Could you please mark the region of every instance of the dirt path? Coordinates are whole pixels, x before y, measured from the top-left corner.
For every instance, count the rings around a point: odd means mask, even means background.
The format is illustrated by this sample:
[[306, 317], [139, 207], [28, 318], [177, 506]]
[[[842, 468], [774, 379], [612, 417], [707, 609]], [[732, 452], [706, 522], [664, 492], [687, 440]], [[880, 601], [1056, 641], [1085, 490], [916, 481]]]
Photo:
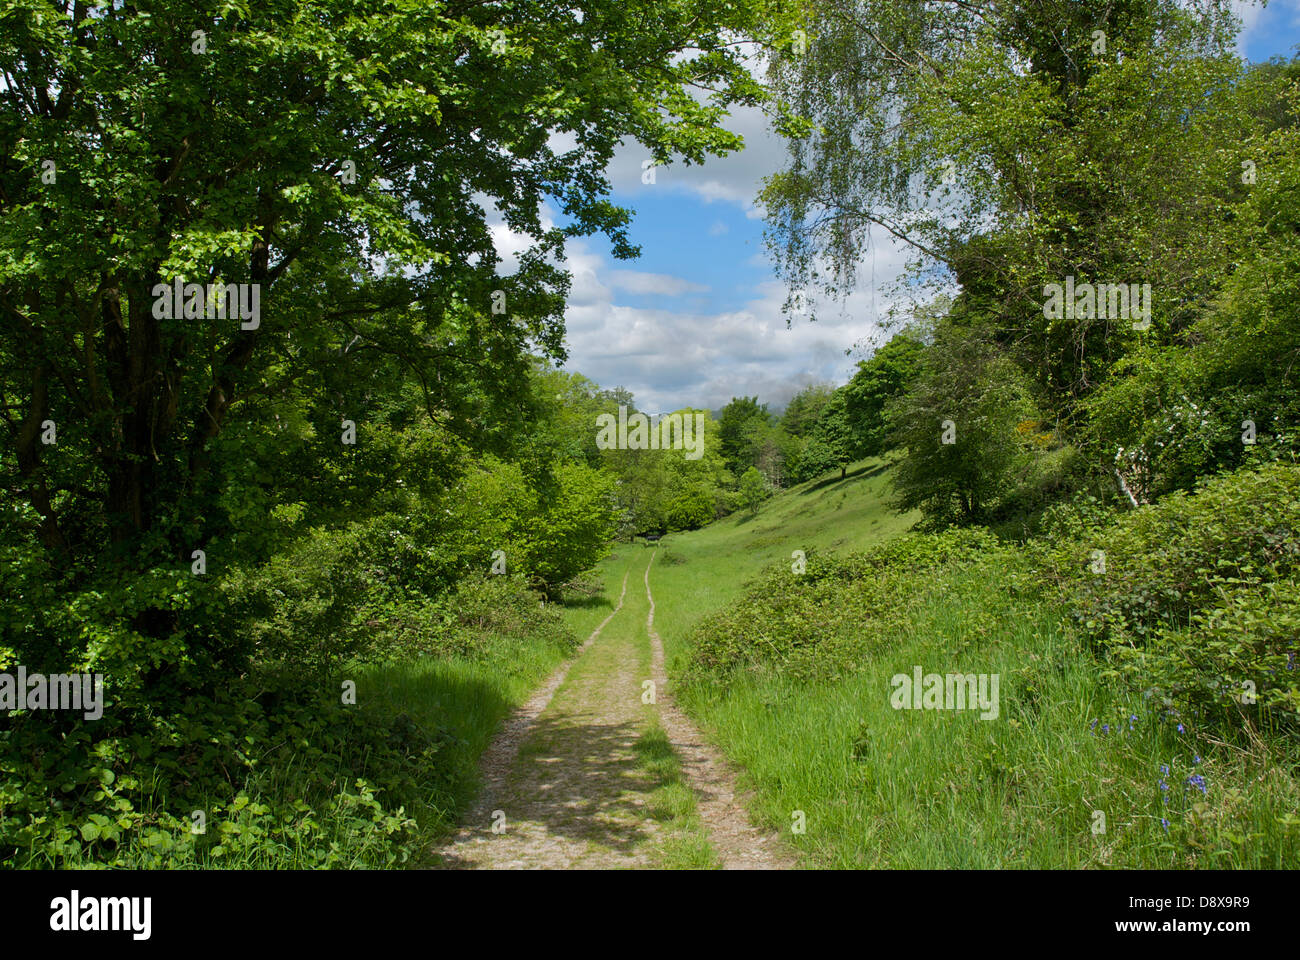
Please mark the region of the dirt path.
[[654, 627], [654, 602], [649, 580], [653, 557], [646, 567], [644, 579], [648, 601], [647, 631], [652, 645], [652, 671], [658, 687], [659, 719], [675, 751], [681, 759], [683, 772], [696, 796], [697, 812], [706, 828], [714, 850], [724, 869], [790, 869], [796, 864], [776, 837], [760, 831], [751, 824], [737, 796], [734, 775], [720, 756], [708, 746], [693, 723], [673, 702], [666, 675], [662, 643]]
[[[572, 661], [555, 673], [508, 721], [482, 757], [483, 789], [461, 828], [435, 854], [442, 867], [480, 869], [541, 868], [644, 868], [664, 865], [668, 849], [702, 848], [701, 856], [726, 868], [764, 868], [792, 866], [778, 851], [778, 843], [751, 828], [735, 796], [734, 779], [703, 742], [694, 727], [668, 697], [662, 646], [653, 629], [653, 600], [648, 574], [657, 549], [645, 564], [646, 599], [628, 598], [626, 572], [617, 606], [594, 631]], [[663, 733], [681, 765], [680, 773], [695, 796], [694, 811], [665, 813], [663, 770], [648, 761]], [[645, 683], [654, 678], [657, 703], [649, 703]], [[646, 607], [645, 629], [639, 628], [641, 607]]]

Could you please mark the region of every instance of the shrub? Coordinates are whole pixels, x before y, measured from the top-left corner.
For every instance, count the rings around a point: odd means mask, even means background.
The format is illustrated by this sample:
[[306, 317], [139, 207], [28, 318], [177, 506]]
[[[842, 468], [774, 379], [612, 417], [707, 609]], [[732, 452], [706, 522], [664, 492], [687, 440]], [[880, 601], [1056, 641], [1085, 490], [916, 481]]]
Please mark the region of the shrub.
[[714, 499], [708, 491], [698, 489], [681, 494], [669, 503], [667, 510], [667, 520], [670, 531], [693, 530], [704, 526], [715, 518], [715, 510]]
[[[1112, 525], [1056, 551], [1053, 571], [1062, 578], [1066, 599], [1078, 624], [1102, 649], [1114, 655], [1118, 669], [1140, 688], [1157, 691], [1174, 703], [1207, 711], [1221, 719], [1237, 715], [1244, 682], [1254, 684], [1262, 708], [1281, 708], [1295, 718], [1300, 630], [1296, 630], [1296, 576], [1300, 563], [1300, 467], [1272, 463], [1260, 468], [1243, 470], [1207, 481], [1193, 494], [1178, 493], [1120, 517]], [[1104, 556], [1104, 573], [1095, 559]]]
[[262, 661], [273, 661], [288, 667], [305, 667], [320, 679], [348, 658], [365, 658], [373, 646], [376, 636], [364, 626], [362, 613], [366, 599], [381, 588], [388, 574], [374, 562], [367, 527], [355, 524], [343, 530], [316, 529], [262, 566], [234, 571], [223, 585]]
[[752, 515], [757, 512], [758, 508], [764, 500], [771, 496], [771, 487], [764, 475], [755, 467], [750, 466], [741, 477], [739, 490], [740, 500]]
[[862, 554], [834, 558], [809, 552], [804, 573], [796, 573], [784, 563], [769, 570], [737, 602], [701, 621], [688, 640], [692, 653], [684, 675], [687, 683], [722, 681], [735, 670], [763, 667], [804, 679], [823, 679], [852, 672], [880, 639], [906, 622], [908, 603], [933, 588], [929, 571], [944, 565], [968, 565], [998, 548], [998, 542], [988, 531], [953, 529], [940, 533], [905, 536]]
[[[61, 733], [42, 714], [12, 716], [0, 739], [0, 863], [8, 867], [112, 867], [145, 868], [247, 866], [311, 867], [388, 866], [408, 859], [414, 851], [414, 821], [406, 814], [446, 788], [439, 755], [451, 740], [445, 730], [420, 728], [404, 714], [344, 707], [334, 692], [281, 687], [260, 690], [244, 680], [206, 697], [187, 700], [175, 714], [79, 725]], [[204, 813], [203, 833], [195, 832], [194, 810]]]
[[1033, 459], [1042, 453], [1040, 434], [1017, 428], [1040, 421], [1027, 377], [1010, 361], [979, 340], [950, 333], [927, 352], [921, 375], [909, 392], [889, 402], [885, 414], [891, 426], [890, 443], [907, 451], [892, 476], [899, 510], [921, 509], [929, 527], [937, 529], [955, 521], [968, 524], [987, 522], [1005, 498], [1029, 473]]

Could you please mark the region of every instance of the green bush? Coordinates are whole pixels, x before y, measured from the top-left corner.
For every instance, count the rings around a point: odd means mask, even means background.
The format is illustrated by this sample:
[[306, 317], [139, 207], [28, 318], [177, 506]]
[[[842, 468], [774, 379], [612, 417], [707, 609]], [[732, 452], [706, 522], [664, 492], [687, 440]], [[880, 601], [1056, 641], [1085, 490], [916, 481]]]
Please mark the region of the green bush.
[[546, 481], [533, 485], [519, 465], [484, 457], [478, 468], [469, 472], [431, 515], [423, 518], [417, 528], [428, 547], [429, 564], [444, 571], [448, 582], [490, 571], [494, 563], [494, 551], [502, 551], [508, 574], [522, 573], [534, 588], [556, 599], [561, 585], [594, 566], [606, 553], [617, 528], [614, 479], [607, 471], [580, 464], [557, 464]]
[[574, 649], [579, 641], [567, 629], [558, 610], [540, 602], [538, 595], [528, 588], [521, 577], [489, 575], [465, 579], [452, 594], [433, 601], [404, 601], [369, 610], [365, 626], [375, 632], [385, 660], [398, 661], [424, 656], [478, 657], [500, 637], [523, 643], [550, 644], [561, 649]]
[[1243, 684], [1253, 684], [1261, 713], [1279, 708], [1294, 721], [1298, 703], [1296, 658], [1300, 651], [1295, 577], [1300, 566], [1300, 466], [1272, 464], [1256, 469], [1246, 469], [1207, 481], [1193, 494], [1178, 493], [1120, 517], [1112, 524], [1055, 551], [1052, 566], [1076, 621], [1100, 648], [1113, 655], [1118, 670], [1140, 688], [1160, 693], [1172, 703], [1202, 711], [1221, 720], [1255, 706], [1242, 702]]
[[715, 508], [714, 497], [706, 490], [694, 490], [682, 494], [670, 502], [667, 508], [667, 521], [670, 530], [676, 531], [697, 529], [715, 520]]
[[771, 486], [763, 474], [755, 467], [750, 466], [740, 478], [739, 494], [741, 503], [748, 509], [751, 515], [755, 513], [762, 502], [772, 495]]
[[971, 332], [961, 328], [946, 332], [925, 355], [919, 378], [908, 392], [890, 401], [884, 409], [891, 428], [890, 443], [907, 451], [892, 475], [899, 510], [920, 509], [929, 528], [938, 529], [951, 523], [980, 524], [994, 518], [1009, 494], [1032, 473], [1033, 460], [1056, 442], [1052, 433], [1043, 430], [1029, 380], [1023, 371]]
[[916, 534], [895, 539], [866, 553], [836, 558], [809, 552], [803, 573], [784, 563], [768, 571], [737, 602], [703, 620], [686, 641], [692, 652], [683, 677], [688, 684], [723, 681], [735, 670], [770, 667], [783, 674], [803, 679], [825, 679], [854, 672], [865, 652], [874, 649], [885, 635], [907, 623], [908, 604], [932, 588], [931, 571], [946, 565], [958, 566], [970, 563], [999, 548], [998, 540], [984, 530], [954, 528], [939, 534]]
[[[186, 700], [175, 714], [154, 717], [147, 724], [134, 717], [77, 725], [62, 732], [40, 713], [13, 716], [0, 737], [0, 862], [8, 867], [91, 867], [279, 866], [308, 867], [388, 866], [408, 859], [414, 851], [415, 823], [407, 814], [445, 789], [438, 754], [451, 742], [447, 732], [420, 728], [405, 715], [347, 706], [333, 690], [277, 688], [259, 690], [248, 682], [237, 682], [209, 697]], [[202, 811], [204, 831], [196, 834], [194, 812]]]
[[292, 668], [301, 667], [320, 679], [348, 658], [365, 659], [373, 646], [376, 635], [365, 627], [363, 613], [367, 598], [382, 588], [388, 573], [373, 561], [369, 526], [354, 524], [343, 530], [317, 528], [258, 568], [234, 571], [223, 585], [255, 646], [258, 659]]

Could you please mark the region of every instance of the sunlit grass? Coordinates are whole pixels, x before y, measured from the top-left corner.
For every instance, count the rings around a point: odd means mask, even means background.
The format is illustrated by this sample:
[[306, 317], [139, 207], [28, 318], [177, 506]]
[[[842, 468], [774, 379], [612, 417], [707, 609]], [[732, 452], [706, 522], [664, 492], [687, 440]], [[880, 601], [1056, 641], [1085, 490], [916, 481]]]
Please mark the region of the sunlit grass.
[[[1300, 797], [1295, 756], [1248, 734], [1215, 743], [1119, 685], [1075, 636], [1058, 610], [1008, 597], [1002, 560], [993, 559], [964, 570], [939, 570], [910, 607], [908, 621], [866, 654], [853, 674], [833, 682], [798, 682], [768, 667], [735, 674], [726, 685], [702, 684], [685, 690], [685, 705], [754, 789], [750, 814], [788, 839], [808, 866], [909, 868], [1290, 867], [1300, 866]], [[652, 573], [660, 632], [680, 668], [690, 627], [706, 614], [739, 596], [744, 583], [766, 563], [787, 562], [796, 548], [860, 549], [903, 530], [911, 521], [889, 514], [882, 501], [884, 475], [866, 468], [857, 479], [785, 492], [750, 520], [735, 517], [702, 531], [671, 536]], [[892, 708], [890, 678], [918, 665], [925, 671], [1000, 674], [1000, 716], [982, 721], [976, 712]], [[791, 830], [799, 811], [807, 831]]]

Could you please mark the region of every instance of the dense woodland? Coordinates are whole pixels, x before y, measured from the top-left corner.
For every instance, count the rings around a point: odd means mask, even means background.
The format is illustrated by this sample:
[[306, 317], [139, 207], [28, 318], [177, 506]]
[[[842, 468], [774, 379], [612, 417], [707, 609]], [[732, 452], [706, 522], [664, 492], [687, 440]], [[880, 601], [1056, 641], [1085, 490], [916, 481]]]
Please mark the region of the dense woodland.
[[[1031, 557], [1110, 684], [1151, 691], [1217, 736], [1265, 742], [1270, 764], [1295, 764], [1300, 704], [1300, 529], [1300, 60], [1250, 64], [1238, 57], [1229, 3], [1122, 0], [986, 2], [636, 0], [491, 4], [402, 0], [60, 3], [30, 0], [0, 10], [0, 669], [104, 674], [104, 718], [19, 711], [0, 726], [0, 860], [10, 866], [388, 865], [418, 860], [421, 839], [455, 821], [476, 749], [394, 704], [365, 703], [367, 672], [433, 660], [502, 662], [535, 656], [539, 672], [577, 646], [556, 607], [591, 600], [598, 562], [637, 533], [699, 530], [730, 516], [757, 516], [775, 493], [879, 456], [891, 464], [891, 508], [919, 513], [915, 538], [874, 560], [811, 568], [828, 584], [1004, 554]], [[846, 383], [809, 386], [784, 404], [740, 396], [708, 418], [703, 456], [597, 447], [596, 417], [637, 405], [628, 391], [565, 371], [566, 239], [603, 233], [621, 258], [635, 258], [635, 220], [611, 201], [606, 166], [622, 139], [640, 140], [659, 162], [695, 163], [742, 148], [726, 109], [761, 103], [789, 144], [789, 160], [762, 195], [781, 279], [825, 306], [852, 290], [869, 244], [893, 237], [912, 253], [904, 309]], [[840, 601], [779, 578], [702, 630], [686, 679], [715, 684], [769, 656], [745, 643], [753, 624], [786, 615], [761, 605], [788, 594], [809, 623]], [[259, 287], [257, 324], [197, 308], [159, 317], [156, 287], [177, 281]], [[1149, 284], [1149, 319], [1109, 316], [1097, 300], [1051, 314], [1047, 287]], [[848, 671], [853, 650], [799, 643], [781, 669], [807, 679]], [[490, 234], [495, 215], [531, 244], [508, 273]], [[865, 622], [895, 609], [884, 597], [854, 609]], [[543, 226], [541, 202], [564, 209], [564, 226]], [[1089, 574], [1100, 549], [1117, 577]], [[1245, 720], [1240, 682], [1259, 692]]]

